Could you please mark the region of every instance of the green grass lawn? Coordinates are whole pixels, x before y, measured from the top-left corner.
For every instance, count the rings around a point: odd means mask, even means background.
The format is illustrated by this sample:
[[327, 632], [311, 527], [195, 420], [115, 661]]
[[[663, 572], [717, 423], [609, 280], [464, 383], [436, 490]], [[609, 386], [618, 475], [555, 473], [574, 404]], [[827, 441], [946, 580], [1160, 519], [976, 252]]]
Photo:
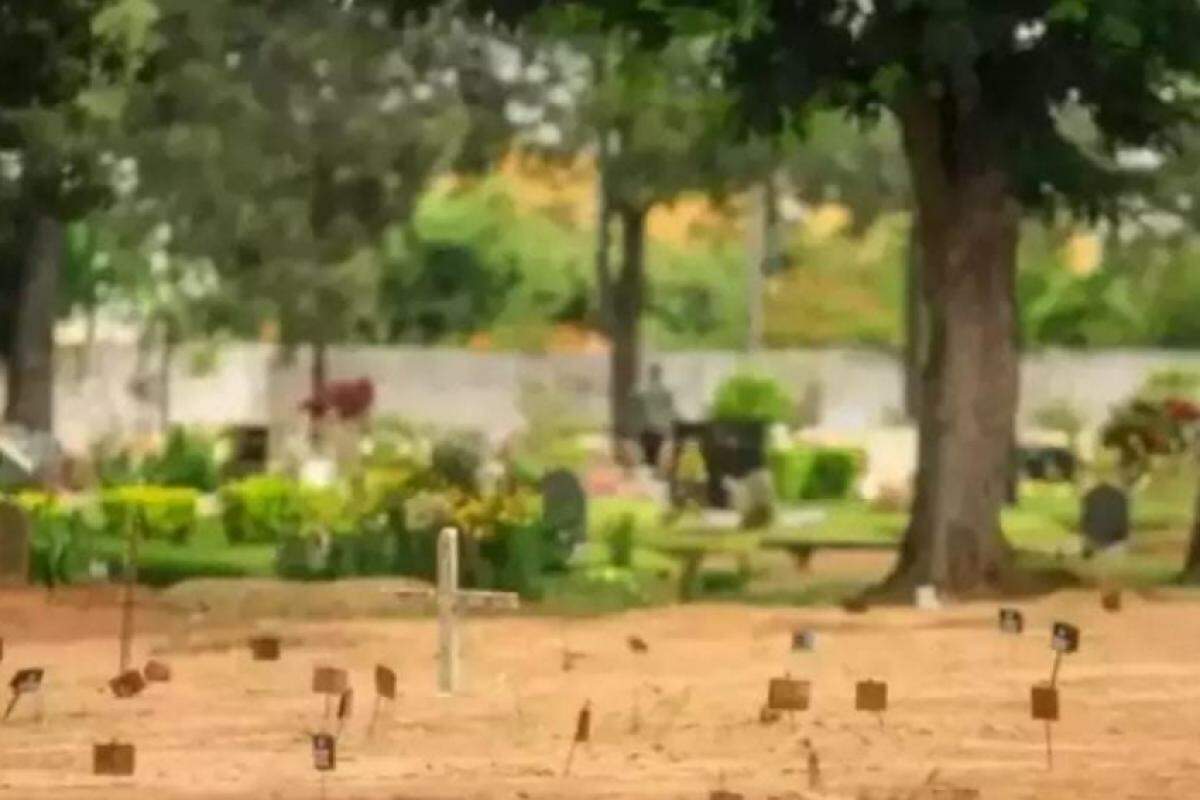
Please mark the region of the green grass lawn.
[[[274, 575], [275, 546], [269, 544], [241, 545], [234, 546], [228, 543], [218, 519], [214, 517], [201, 517], [195, 532], [188, 543], [181, 545], [163, 541], [144, 541], [139, 544], [138, 562], [139, 582], [157, 586], [168, 585], [188, 578], [207, 577], [264, 577]], [[122, 539], [97, 533], [93, 541], [93, 550], [97, 557], [113, 562], [119, 562], [125, 556], [126, 542]]]

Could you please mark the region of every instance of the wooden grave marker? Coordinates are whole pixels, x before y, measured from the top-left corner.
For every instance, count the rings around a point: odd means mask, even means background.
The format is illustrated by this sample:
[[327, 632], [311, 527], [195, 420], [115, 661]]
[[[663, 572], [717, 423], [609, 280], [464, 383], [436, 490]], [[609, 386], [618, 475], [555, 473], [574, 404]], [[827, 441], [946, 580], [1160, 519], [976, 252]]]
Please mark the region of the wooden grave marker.
[[317, 694], [332, 695], [341, 695], [349, 686], [348, 673], [343, 669], [324, 666], [318, 666], [314, 668], [312, 683], [312, 691]]
[[281, 655], [281, 643], [279, 638], [274, 636], [260, 636], [249, 639], [249, 645], [253, 660], [260, 661], [276, 661], [280, 659]]
[[517, 610], [520, 606], [519, 594], [509, 592], [461, 590], [459, 583], [459, 533], [456, 528], [446, 527], [440, 532], [438, 543], [438, 578], [436, 592], [425, 590], [408, 590], [392, 592], [402, 600], [436, 600], [438, 619], [438, 684], [441, 695], [452, 695], [460, 690], [462, 682], [460, 617], [465, 609], [498, 610]]
[[591, 704], [588, 700], [581, 709], [577, 717], [575, 730], [567, 756], [563, 774], [564, 777], [568, 776], [570, 771], [576, 749], [581, 744], [585, 744], [590, 741], [591, 727]]
[[27, 668], [16, 671], [9, 685], [12, 692], [12, 696], [4, 714], [4, 721], [9, 718], [17, 703], [22, 696], [30, 694], [37, 694], [39, 698], [39, 714], [42, 695], [41, 690], [45, 672], [43, 668]]
[[1081, 634], [1076, 626], [1063, 622], [1055, 622], [1052, 627], [1051, 647], [1055, 654], [1049, 681], [1034, 687], [1031, 692], [1031, 714], [1033, 719], [1045, 722], [1045, 736], [1047, 764], [1048, 770], [1053, 768], [1052, 730], [1051, 725], [1059, 719], [1060, 707], [1057, 682], [1063, 655], [1077, 652], [1080, 644]]
[[1111, 613], [1115, 613], [1120, 611], [1122, 607], [1122, 595], [1120, 589], [1108, 589], [1103, 592], [1101, 596], [1101, 604], [1103, 609]]
[[1059, 715], [1058, 690], [1054, 687], [1043, 684], [1032, 686], [1031, 697], [1031, 708], [1033, 720], [1052, 722], [1058, 721]]
[[879, 725], [883, 726], [883, 715], [888, 706], [888, 686], [886, 682], [866, 680], [856, 683], [855, 706], [858, 711], [878, 714]]
[[313, 692], [324, 696], [324, 717], [328, 718], [331, 708], [331, 699], [336, 696], [340, 698], [349, 688], [349, 677], [347, 672], [343, 669], [324, 666], [318, 666], [314, 668], [311, 686]]
[[766, 722], [769, 718], [769, 712], [787, 713], [791, 724], [794, 728], [795, 713], [809, 710], [811, 700], [811, 682], [804, 680], [792, 679], [789, 674], [783, 677], [771, 679], [768, 684], [768, 696], [765, 710], [768, 714], [760, 714], [760, 721]]
[[397, 680], [395, 672], [391, 669], [383, 665], [377, 665], [375, 669], [375, 687], [376, 695], [371, 718], [368, 728], [368, 734], [373, 732], [378, 718], [381, 706], [383, 701], [394, 702], [396, 697]]
[[93, 745], [93, 773], [102, 776], [127, 777], [134, 774], [136, 763], [136, 753], [134, 744], [113, 741], [108, 743], [98, 743]]

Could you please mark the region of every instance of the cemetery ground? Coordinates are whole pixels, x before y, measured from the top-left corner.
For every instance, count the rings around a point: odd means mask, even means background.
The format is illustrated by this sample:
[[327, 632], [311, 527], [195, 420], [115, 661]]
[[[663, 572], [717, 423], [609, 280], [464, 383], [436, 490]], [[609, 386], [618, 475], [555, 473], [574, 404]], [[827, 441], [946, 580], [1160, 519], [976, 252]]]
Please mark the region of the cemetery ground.
[[[1010, 800], [1193, 798], [1200, 711], [1195, 665], [1200, 659], [1200, 597], [1169, 589], [1127, 593], [1120, 613], [1104, 612], [1095, 591], [1065, 591], [1017, 604], [1025, 613], [1025, 634], [1006, 637], [997, 632], [995, 603], [969, 603], [934, 612], [884, 607], [853, 615], [839, 609], [788, 609], [705, 603], [582, 617], [538, 613], [468, 619], [464, 638], [465, 688], [450, 699], [436, 694], [436, 624], [428, 617], [362, 618], [355, 598], [385, 594], [395, 581], [348, 581], [309, 608], [314, 620], [266, 618], [276, 583], [208, 581], [177, 587], [159, 596], [185, 609], [206, 597], [212, 611], [183, 637], [179, 612], [156, 603], [140, 611], [135, 663], [154, 657], [170, 663], [173, 678], [130, 699], [116, 700], [106, 687], [117, 662], [117, 594], [82, 588], [63, 589], [50, 604], [43, 591], [13, 590], [0, 594], [6, 674], [22, 666], [46, 666], [44, 717], [23, 700], [0, 728], [0, 796], [34, 800], [233, 798], [319, 798], [323, 787], [313, 767], [308, 734], [322, 726], [323, 699], [309, 691], [314, 666], [346, 668], [357, 702], [339, 740], [336, 771], [325, 774], [325, 797], [367, 800], [405, 798], [703, 798], [720, 786], [749, 798], [877, 800], [971, 798]], [[1056, 619], [1074, 622], [1083, 631], [1080, 652], [1067, 656], [1060, 672], [1061, 721], [1053, 726], [1055, 769], [1046, 769], [1043, 723], [1030, 720], [1029, 691], [1051, 669], [1050, 626]], [[812, 681], [812, 708], [768, 725], [759, 721], [769, 679], [787, 674]], [[91, 775], [91, 745], [114, 739], [137, 745], [137, 774], [126, 779]], [[881, 718], [854, 710], [854, 682], [870, 678], [889, 682], [890, 707]], [[388, 664], [398, 675], [398, 695], [370, 730], [375, 664]], [[284, 650], [278, 662], [253, 662], [245, 640], [262, 629], [280, 633]], [[568, 777], [562, 774], [578, 712], [586, 701], [593, 709], [591, 743], [580, 746]], [[816, 632], [815, 651], [791, 653], [791, 635], [798, 627]], [[807, 739], [818, 757], [821, 785], [810, 788]], [[861, 570], [881, 556], [852, 556]], [[629, 647], [633, 635], [645, 642], [644, 653]]]

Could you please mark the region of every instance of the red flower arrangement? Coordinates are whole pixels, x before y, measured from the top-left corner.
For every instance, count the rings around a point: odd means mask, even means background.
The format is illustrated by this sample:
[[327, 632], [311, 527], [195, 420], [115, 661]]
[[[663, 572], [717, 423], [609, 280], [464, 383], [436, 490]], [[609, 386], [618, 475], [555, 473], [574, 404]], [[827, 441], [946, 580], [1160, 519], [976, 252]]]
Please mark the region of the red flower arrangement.
[[1168, 416], [1180, 423], [1185, 424], [1200, 421], [1200, 406], [1188, 400], [1180, 399], [1170, 399], [1165, 402], [1164, 406]]
[[373, 406], [375, 398], [375, 388], [373, 383], [368, 377], [352, 380], [330, 381], [318, 392], [301, 403], [301, 409], [315, 419], [323, 419], [331, 410], [342, 420], [353, 420], [360, 419], [368, 414]]

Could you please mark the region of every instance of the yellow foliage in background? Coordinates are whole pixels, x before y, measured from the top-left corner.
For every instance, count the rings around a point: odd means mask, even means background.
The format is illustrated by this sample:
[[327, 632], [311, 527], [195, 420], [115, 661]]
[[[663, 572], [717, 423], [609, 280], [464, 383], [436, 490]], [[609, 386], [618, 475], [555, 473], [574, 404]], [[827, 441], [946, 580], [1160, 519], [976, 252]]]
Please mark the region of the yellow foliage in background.
[[1096, 234], [1078, 232], [1071, 235], [1067, 240], [1062, 249], [1062, 257], [1070, 271], [1077, 276], [1083, 277], [1094, 273], [1100, 265], [1103, 258], [1103, 243]]
[[[596, 220], [596, 171], [594, 160], [587, 156], [580, 156], [570, 161], [552, 162], [519, 152], [511, 152], [496, 170], [505, 180], [516, 207], [523, 212], [544, 214], [570, 227], [581, 230], [593, 230]], [[682, 247], [713, 239], [721, 240], [742, 235], [740, 211], [745, 204], [733, 198], [726, 207], [719, 207], [701, 193], [684, 194], [672, 203], [654, 207], [647, 220], [647, 232], [652, 241]], [[462, 178], [451, 178], [441, 182], [442, 189], [463, 185]]]

